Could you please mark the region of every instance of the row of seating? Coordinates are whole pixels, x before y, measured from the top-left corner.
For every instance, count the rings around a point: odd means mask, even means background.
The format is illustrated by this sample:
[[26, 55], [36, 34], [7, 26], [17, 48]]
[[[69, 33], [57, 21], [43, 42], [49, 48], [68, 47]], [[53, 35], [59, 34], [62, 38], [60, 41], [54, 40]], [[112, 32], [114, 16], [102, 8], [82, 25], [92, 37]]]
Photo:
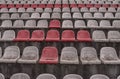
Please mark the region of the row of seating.
[[0, 4], [0, 8], [63, 8], [68, 7], [72, 8], [76, 7], [80, 8], [84, 7], [91, 8], [93, 7], [98, 8], [102, 7], [107, 8], [111, 7], [116, 8], [120, 7], [120, 5], [118, 4], [110, 4], [112, 5], [108, 4], [78, 4], [73, 3], [69, 4], [30, 4], [32, 5], [28, 4], [23, 4], [25, 5], [21, 4], [7, 4], [9, 5], [5, 4]]
[[102, 28], [100, 29], [107, 28], [105, 29], [114, 28], [120, 28], [120, 20], [112, 20], [114, 21], [106, 20], [100, 20], [102, 21], [96, 20], [86, 20], [88, 21], [82, 20], [74, 20], [76, 21], [70, 20], [63, 20], [61, 24], [60, 20], [50, 20], [50, 22], [47, 20], [37, 20], [39, 21], [33, 20], [27, 20], [25, 23], [24, 20], [14, 20], [16, 21], [8, 20], [2, 20], [1, 28], [59, 28], [68, 29], [77, 28], [75, 29], [82, 28]]
[[[101, 20], [106, 19], [120, 19], [120, 13], [115, 13], [115, 17], [113, 13], [103, 13], [105, 14], [101, 13], [96, 13], [98, 12], [94, 13], [88, 13], [86, 12], [82, 14], [78, 12], [71, 13], [67, 12], [63, 13], [59, 13], [53, 12], [55, 13], [48, 13], [44, 12], [42, 13], [31, 13], [33, 14], [25, 13], [20, 14], [18, 13], [11, 13], [13, 14], [6, 13], [2, 13], [0, 19], [3, 19], [1, 20], [6, 19], [85, 19], [83, 18], [87, 19], [85, 18], [94, 19], [103, 19]], [[21, 18], [20, 16], [21, 14]]]
[[[30, 79], [30, 76], [28, 74], [24, 73], [17, 73], [13, 74], [10, 78], [11, 79], [18, 79], [19, 78]], [[55, 76], [55, 75], [47, 73], [43, 73], [43, 74], [38, 75], [36, 79], [57, 79]], [[76, 74], [68, 74], [64, 76], [63, 79], [68, 79], [72, 78], [77, 79], [82, 79], [84, 78], [80, 75]], [[95, 78], [102, 79], [110, 79], [107, 75], [99, 74], [95, 74], [91, 76], [90, 79], [97, 79]], [[1, 72], [0, 75], [0, 79], [5, 79], [5, 77]], [[120, 79], [120, 76], [119, 76], [115, 79]]]
[[[57, 63], [64, 64], [93, 64], [120, 64], [120, 60], [119, 56], [118, 56], [116, 51], [115, 48], [111, 47], [102, 47], [100, 50], [100, 58], [99, 60], [98, 55], [96, 49], [93, 47], [83, 47], [79, 53], [78, 51], [77, 53], [77, 49], [74, 47], [65, 47], [61, 50], [60, 63], [59, 60], [58, 49], [56, 47], [48, 46], [43, 48], [40, 58], [39, 57], [39, 51], [37, 47], [33, 46], [28, 46], [24, 48], [22, 55], [20, 55], [20, 50], [18, 46], [9, 46], [5, 48], [3, 55], [2, 54], [2, 50], [0, 47], [0, 57], [1, 55], [0, 62], [3, 63], [32, 63], [49, 64], [59, 64]], [[81, 56], [78, 56], [78, 52], [80, 55]], [[80, 62], [79, 60], [80, 57]]]

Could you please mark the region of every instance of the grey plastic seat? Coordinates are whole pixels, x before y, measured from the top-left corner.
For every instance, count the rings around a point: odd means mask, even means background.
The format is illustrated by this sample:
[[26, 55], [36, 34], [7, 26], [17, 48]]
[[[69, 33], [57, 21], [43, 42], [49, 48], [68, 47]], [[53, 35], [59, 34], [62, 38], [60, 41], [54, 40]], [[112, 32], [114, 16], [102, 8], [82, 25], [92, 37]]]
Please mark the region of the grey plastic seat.
[[33, 1], [27, 1], [27, 4], [33, 4]]
[[11, 19], [19, 19], [20, 18], [18, 13], [15, 13], [11, 14]]
[[109, 41], [106, 37], [104, 31], [100, 30], [95, 30], [94, 32], [93, 30], [92, 37], [93, 41], [98, 42], [108, 42]]
[[83, 16], [85, 18], [93, 18], [91, 13], [84, 13]]
[[48, 28], [48, 21], [46, 20], [39, 20], [37, 24], [37, 27], [40, 28]]
[[42, 13], [41, 15], [41, 19], [50, 19], [50, 13]]
[[30, 28], [28, 27], [30, 27], [34, 28], [36, 25], [36, 21], [34, 20], [27, 20], [25, 26], [26, 27]]
[[102, 47], [100, 51], [100, 58], [102, 62], [102, 63], [107, 64], [120, 64], [120, 60], [117, 55], [116, 50], [112, 47]]
[[108, 38], [110, 41], [111, 42], [120, 42], [120, 32], [118, 31], [109, 31], [108, 34]]
[[14, 4], [19, 4], [19, 1], [14, 1]]
[[92, 12], [97, 12], [98, 11], [96, 7], [91, 7], [89, 11]]
[[92, 28], [100, 28], [98, 26], [98, 22], [95, 20], [88, 20], [87, 23], [87, 27]]
[[86, 28], [86, 25], [84, 20], [76, 20], [74, 24], [75, 28]]
[[34, 12], [34, 8], [28, 8], [27, 7], [26, 12]]
[[8, 12], [8, 8], [1, 8], [0, 12]]
[[80, 8], [74, 7], [72, 9], [71, 7], [71, 12], [80, 12], [79, 9]]
[[119, 1], [113, 1], [113, 4], [119, 4]]
[[92, 47], [85, 47], [81, 49], [81, 54], [80, 52], [81, 56], [80, 54], [80, 59], [82, 62], [82, 64], [101, 64], [101, 62], [98, 58], [96, 49]]
[[100, 7], [99, 10], [99, 12], [106, 12], [107, 11], [105, 7]]
[[117, 12], [120, 12], [120, 7], [118, 7], [117, 10]]
[[29, 13], [22, 13], [21, 16], [22, 19], [29, 19], [30, 17]]
[[15, 28], [19, 27], [17, 28], [22, 28], [24, 25], [25, 27], [24, 22], [23, 20], [17, 20], [15, 21], [14, 22], [13, 27], [17, 27]]
[[45, 73], [43, 74], [38, 75], [36, 79], [56, 79], [56, 77], [52, 74]]
[[33, 46], [27, 46], [29, 47], [25, 47], [21, 57], [18, 61], [18, 63], [37, 63], [37, 62], [39, 58], [39, 52], [37, 47]]
[[1, 14], [1, 19], [10, 19], [10, 15], [7, 13], [3, 13], [5, 14]]
[[62, 28], [73, 28], [73, 22], [70, 20], [64, 20], [62, 23]]
[[75, 74], [70, 74], [66, 75], [62, 78], [65, 79], [83, 79], [83, 77], [79, 75]]
[[56, 12], [54, 13], [52, 13], [51, 18], [54, 19], [60, 19], [61, 18], [61, 14]]
[[49, 12], [47, 13], [52, 12], [52, 8], [46, 8], [45, 7], [44, 12]]
[[0, 79], [5, 79], [5, 77], [1, 72], [0, 75]]
[[103, 18], [103, 14], [101, 13], [94, 13], [94, 18]]
[[53, 12], [61, 12], [61, 8], [55, 8], [54, 7]]
[[100, 27], [103, 28], [112, 28], [109, 20], [101, 20], [100, 23]]
[[40, 4], [40, 1], [34, 1], [34, 4]]
[[4, 31], [4, 32], [1, 40], [6, 41], [11, 41], [15, 39], [15, 31], [13, 30], [8, 30]]
[[43, 12], [43, 8], [37, 8], [36, 7], [35, 12]]
[[98, 1], [98, 4], [104, 4], [104, 1]]
[[108, 12], [116, 12], [116, 9], [113, 7], [109, 7], [108, 10]]
[[115, 13], [115, 18], [120, 18], [120, 13]]
[[79, 64], [79, 61], [77, 52], [76, 48], [72, 47], [64, 47], [62, 50], [60, 59], [60, 63], [63, 64]]
[[10, 20], [6, 20], [2, 21], [1, 27], [12, 27], [12, 21]]
[[13, 74], [10, 78], [11, 79], [30, 79], [30, 76], [28, 74], [24, 73], [17, 73]]
[[112, 22], [112, 26], [115, 28], [120, 28], [120, 20], [115, 20]]
[[5, 48], [3, 56], [0, 58], [0, 62], [5, 63], [16, 63], [20, 56], [20, 51], [18, 47], [16, 46], [9, 46]]
[[18, 8], [18, 12], [25, 12], [25, 8]]
[[107, 76], [102, 74], [96, 74], [94, 75], [93, 75], [89, 78], [92, 79], [111, 79]]
[[62, 8], [62, 12], [70, 12], [70, 8], [66, 7], [64, 8]]
[[15, 8], [11, 8], [10, 7], [9, 12], [17, 12], [17, 9]]
[[71, 13], [63, 13], [62, 16], [63, 19], [70, 19], [71, 17]]
[[82, 18], [82, 14], [80, 13], [73, 13], [73, 18], [78, 18], [76, 19]]
[[83, 12], [89, 12], [88, 8], [86, 7], [82, 7], [80, 11]]
[[21, 1], [20, 4], [26, 4], [26, 1]]
[[32, 13], [31, 16], [31, 18], [40, 18], [40, 14], [38, 13]]
[[107, 18], [114, 18], [114, 17], [113, 13], [105, 13], [104, 17]]

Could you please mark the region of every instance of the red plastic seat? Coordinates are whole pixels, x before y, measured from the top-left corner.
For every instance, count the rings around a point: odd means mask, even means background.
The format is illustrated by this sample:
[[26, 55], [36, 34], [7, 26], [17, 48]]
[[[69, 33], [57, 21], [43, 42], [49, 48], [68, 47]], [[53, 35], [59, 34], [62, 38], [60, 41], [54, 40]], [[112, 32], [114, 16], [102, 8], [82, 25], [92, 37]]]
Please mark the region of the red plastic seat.
[[32, 33], [32, 35], [30, 41], [43, 41], [44, 39], [44, 31], [42, 30], [34, 30]]
[[76, 7], [77, 7], [77, 4], [70, 4], [70, 6], [71, 8]]
[[92, 4], [86, 4], [86, 7], [90, 8], [95, 6]]
[[16, 8], [21, 8], [22, 6], [22, 4], [16, 4]]
[[6, 4], [2, 4], [1, 3], [0, 8], [7, 8], [7, 5]]
[[46, 64], [57, 64], [58, 62], [58, 51], [56, 47], [46, 47], [42, 50], [42, 54], [41, 57], [39, 61], [39, 63]]
[[17, 37], [13, 40], [16, 41], [28, 41], [30, 37], [30, 32], [27, 30], [20, 30], [17, 35]]
[[101, 7], [101, 4], [95, 4], [94, 7], [99, 8]]
[[67, 42], [71, 41], [75, 41], [75, 36], [74, 31], [70, 30], [65, 30], [62, 32], [62, 36], [61, 40]]
[[102, 7], [109, 8], [109, 4], [102, 4]]
[[92, 41], [92, 38], [91, 40], [90, 35], [88, 31], [84, 30], [80, 30], [79, 32], [78, 30], [77, 36], [77, 40], [83, 42], [88, 42]]
[[57, 8], [61, 8], [61, 4], [54, 4], [54, 7]]
[[53, 8], [54, 5], [52, 4], [47, 4], [46, 8]]
[[33, 8], [37, 8], [39, 6], [36, 4], [31, 4], [32, 9]]
[[63, 8], [68, 7], [69, 7], [69, 4], [62, 4], [62, 6]]
[[118, 7], [117, 4], [111, 4], [110, 7], [118, 8], [116, 7]]
[[58, 20], [52, 20], [51, 19], [49, 28], [60, 28], [60, 21]]
[[8, 8], [14, 8], [14, 4], [8, 4]]
[[30, 4], [24, 4], [23, 7], [26, 8], [30, 8]]
[[39, 6], [37, 7], [43, 8], [47, 7], [44, 5], [46, 4], [39, 4]]
[[85, 4], [78, 4], [79, 9], [80, 8], [85, 7]]
[[60, 35], [58, 31], [56, 30], [50, 30], [47, 32], [46, 41], [59, 41], [60, 39]]

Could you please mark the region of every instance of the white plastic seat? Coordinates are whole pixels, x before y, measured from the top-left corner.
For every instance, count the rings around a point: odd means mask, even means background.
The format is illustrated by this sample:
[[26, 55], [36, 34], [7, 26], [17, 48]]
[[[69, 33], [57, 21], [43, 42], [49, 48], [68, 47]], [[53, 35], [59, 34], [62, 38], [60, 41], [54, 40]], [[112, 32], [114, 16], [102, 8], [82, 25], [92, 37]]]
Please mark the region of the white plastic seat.
[[75, 28], [86, 28], [86, 25], [84, 20], [76, 20], [74, 24]]
[[70, 20], [64, 20], [62, 23], [62, 28], [73, 28], [73, 22]]
[[92, 37], [93, 41], [98, 42], [108, 42], [109, 41], [106, 37], [104, 31], [100, 30], [95, 30], [94, 32], [93, 30]]
[[54, 7], [53, 12], [61, 12], [61, 8], [55, 8]]
[[107, 11], [105, 7], [100, 7], [99, 10], [99, 12], [106, 12]]
[[6, 20], [2, 21], [1, 27], [12, 27], [12, 21], [10, 20]]
[[43, 12], [43, 8], [37, 8], [36, 7], [35, 12]]
[[94, 18], [103, 18], [103, 14], [101, 13], [94, 13]]
[[95, 20], [88, 20], [87, 25], [87, 27], [92, 28], [100, 28], [98, 26], [98, 22]]
[[29, 13], [22, 13], [21, 16], [22, 19], [29, 19], [30, 17]]
[[34, 12], [34, 8], [28, 8], [27, 7], [26, 12]]
[[104, 17], [107, 18], [114, 18], [114, 17], [113, 13], [105, 13]]
[[37, 24], [37, 27], [40, 28], [48, 28], [48, 21], [46, 20], [39, 20]]
[[70, 19], [71, 18], [71, 14], [69, 13], [63, 13], [62, 16], [63, 19]]
[[73, 18], [78, 18], [76, 19], [82, 18], [82, 14], [80, 13], [73, 13]]
[[14, 1], [14, 4], [19, 4], [19, 1]]
[[108, 38], [110, 41], [111, 42], [120, 42], [120, 32], [118, 31], [109, 31], [108, 34]]
[[17, 73], [13, 74], [10, 78], [11, 79], [22, 79], [20, 78], [25, 79], [30, 79], [30, 76], [28, 74], [24, 73]]
[[24, 25], [25, 27], [24, 22], [23, 20], [17, 20], [15, 21], [14, 22], [13, 27], [15, 27], [18, 28], [16, 27], [22, 28]]
[[62, 8], [62, 12], [70, 12], [70, 8], [66, 7], [64, 8]]
[[50, 19], [50, 13], [42, 13], [41, 15], [41, 19]]
[[113, 7], [109, 7], [108, 10], [108, 12], [116, 12], [116, 9]]
[[18, 8], [18, 12], [25, 12], [25, 8]]
[[67, 75], [66, 75], [62, 78], [65, 79], [72, 79], [70, 78], [75, 79], [83, 79], [83, 77], [79, 75], [75, 74], [69, 74]]
[[118, 7], [117, 10], [117, 12], [120, 12], [120, 7]]
[[97, 12], [98, 11], [96, 7], [91, 7], [90, 10], [90, 12]]
[[83, 16], [85, 18], [92, 18], [92, 14], [90, 13], [84, 13]]
[[56, 77], [54, 75], [45, 73], [43, 74], [38, 75], [36, 79], [56, 79]]
[[116, 28], [120, 28], [120, 20], [115, 20], [112, 22], [112, 26]]
[[80, 11], [83, 12], [89, 12], [88, 8], [86, 7], [82, 7]]
[[33, 46], [27, 46], [29, 47], [25, 47], [21, 57], [17, 62], [20, 63], [37, 63], [37, 62], [39, 58], [39, 52], [37, 47]]
[[107, 76], [102, 74], [96, 74], [94, 75], [93, 75], [89, 78], [92, 79], [111, 79]]
[[1, 8], [0, 12], [8, 12], [8, 8]]
[[7, 13], [3, 13], [5, 14], [1, 14], [1, 19], [10, 19], [10, 15]]
[[120, 13], [116, 13], [115, 16], [115, 18], [120, 18]]
[[5, 79], [5, 77], [1, 72], [0, 75], [0, 79]]
[[18, 13], [15, 13], [11, 14], [11, 19], [19, 19], [20, 18]]
[[54, 19], [60, 19], [61, 18], [61, 14], [59, 13], [55, 13], [57, 12], [53, 13], [52, 12], [51, 18]]
[[116, 50], [112, 47], [102, 47], [100, 51], [100, 58], [102, 62], [102, 63], [107, 64], [120, 64], [120, 60], [117, 55]]
[[100, 27], [103, 28], [111, 28], [111, 25], [109, 20], [101, 20], [100, 23]]
[[72, 47], [64, 47], [62, 50], [60, 59], [60, 63], [63, 64], [79, 64], [78, 56], [76, 48]]
[[40, 18], [40, 14], [38, 13], [32, 13], [31, 16], [31, 18]]
[[74, 7], [72, 9], [71, 7], [71, 12], [80, 12], [79, 9], [80, 8]]
[[27, 20], [25, 26], [26, 27], [33, 27], [33, 29], [36, 25], [36, 21], [34, 20]]
[[96, 49], [92, 47], [85, 47], [81, 49], [81, 53], [80, 58], [82, 62], [82, 64], [101, 64], [101, 62], [98, 58]]
[[52, 8], [46, 8], [45, 7], [44, 12], [49, 12], [47, 13], [52, 12]]
[[15, 39], [15, 31], [13, 30], [8, 30], [4, 31], [4, 32], [1, 40], [4, 41], [11, 41]]
[[20, 51], [18, 47], [16, 46], [9, 46], [7, 47], [6, 47], [3, 55], [0, 59], [0, 62], [5, 63], [16, 63], [20, 56]]

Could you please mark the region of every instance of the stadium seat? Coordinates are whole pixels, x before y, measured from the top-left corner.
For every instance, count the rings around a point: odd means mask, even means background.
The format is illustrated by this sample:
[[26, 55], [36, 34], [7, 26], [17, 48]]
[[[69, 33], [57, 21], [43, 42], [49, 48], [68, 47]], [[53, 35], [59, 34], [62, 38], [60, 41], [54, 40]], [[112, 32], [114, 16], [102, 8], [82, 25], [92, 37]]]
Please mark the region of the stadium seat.
[[50, 41], [54, 42], [55, 41], [60, 41], [60, 35], [58, 31], [56, 30], [49, 30], [47, 33], [46, 37], [46, 41]]
[[0, 79], [5, 79], [5, 77], [1, 72], [0, 75]]
[[100, 7], [99, 10], [99, 12], [107, 12], [106, 8], [104, 7]]
[[109, 4], [102, 4], [102, 7], [109, 8]]
[[75, 41], [75, 36], [74, 31], [70, 30], [64, 30], [62, 33], [62, 35], [61, 40], [66, 42]]
[[80, 13], [73, 13], [73, 19], [78, 19], [82, 18], [82, 14]]
[[22, 13], [21, 15], [21, 19], [29, 19], [30, 17], [29, 13]]
[[18, 12], [25, 12], [25, 8], [21, 7], [22, 8], [18, 8]]
[[60, 64], [79, 64], [78, 54], [77, 53], [77, 49], [73, 47], [64, 47], [62, 50], [60, 60]]
[[28, 41], [30, 37], [30, 32], [27, 30], [19, 30], [17, 34], [17, 37], [13, 40], [16, 41]]
[[53, 8], [53, 12], [61, 12], [61, 8]]
[[88, 8], [86, 7], [82, 7], [80, 11], [83, 12], [89, 12]]
[[113, 20], [112, 25], [114, 28], [120, 28], [120, 20]]
[[44, 64], [57, 64], [58, 62], [58, 51], [56, 47], [51, 47], [47, 46], [49, 47], [44, 47], [42, 51], [42, 54], [40, 58], [39, 63]]
[[62, 15], [62, 19], [70, 19], [71, 17], [71, 13], [63, 13]]
[[18, 47], [16, 46], [9, 46], [5, 48], [3, 56], [0, 58], [0, 62], [5, 63], [16, 63], [17, 61], [20, 57], [20, 51]]
[[61, 26], [60, 21], [58, 20], [51, 20], [49, 26], [49, 28], [60, 28]]
[[7, 8], [7, 5], [6, 4], [2, 4], [1, 3], [0, 8]]
[[11, 19], [19, 19], [20, 18], [18, 13], [15, 13], [11, 14]]
[[86, 7], [90, 8], [95, 6], [92, 4], [86, 4]]
[[36, 4], [31, 4], [32, 9], [33, 8], [37, 8], [39, 6]]
[[104, 17], [107, 18], [114, 18], [114, 17], [113, 13], [105, 13]]
[[28, 8], [27, 7], [26, 12], [34, 12], [34, 8]]
[[78, 4], [79, 9], [80, 8], [85, 7], [85, 4]]
[[52, 8], [46, 8], [45, 7], [44, 12], [48, 13], [52, 12]]
[[42, 13], [41, 15], [41, 19], [50, 19], [50, 13]]
[[88, 20], [87, 23], [87, 27], [90, 28], [100, 28], [98, 26], [98, 22], [95, 20]]
[[39, 4], [38, 7], [41, 8], [45, 8], [46, 7], [45, 4]]
[[120, 7], [118, 7], [117, 10], [117, 12], [120, 12]]
[[83, 15], [84, 18], [92, 18], [92, 16], [93, 18], [92, 13], [86, 13], [86, 11]]
[[25, 47], [22, 54], [21, 58], [16, 62], [20, 63], [37, 63], [37, 62], [39, 58], [39, 52], [37, 47], [33, 46], [27, 46], [29, 47]]
[[40, 14], [38, 13], [33, 13], [31, 14], [31, 18], [37, 19], [35, 18], [40, 18]]
[[0, 12], [8, 12], [8, 8], [1, 8]]
[[36, 7], [35, 12], [43, 12], [43, 8], [37, 8]]
[[[24, 4], [23, 7], [26, 8], [30, 8], [30, 4]], [[23, 1], [22, 0], [22, 2], [23, 2]]]
[[1, 40], [6, 41], [11, 41], [15, 39], [15, 31], [13, 30], [8, 30], [4, 31], [4, 32]]
[[61, 4], [54, 4], [54, 8], [61, 8]]
[[100, 23], [100, 27], [103, 28], [112, 28], [109, 20], [101, 20]]
[[101, 4], [94, 4], [94, 7], [99, 8], [101, 7]]
[[93, 75], [89, 78], [92, 79], [97, 79], [95, 78], [102, 79], [111, 79], [107, 76], [102, 74], [97, 74]]
[[103, 18], [103, 14], [101, 13], [94, 13], [94, 18]]
[[39, 77], [38, 75], [36, 79], [57, 79], [54, 75], [50, 74], [46, 74], [48, 73], [44, 74], [46, 73], [42, 74], [39, 75]]
[[53, 8], [53, 4], [48, 4], [47, 3], [46, 8]]
[[45, 36], [44, 33], [44, 31], [42, 30], [34, 30], [32, 33], [32, 35], [30, 41], [43, 41]]
[[17, 12], [17, 9], [15, 8], [11, 8], [10, 7], [9, 12]]
[[16, 4], [16, 8], [21, 8], [22, 6], [22, 4]]
[[6, 7], [10, 8], [14, 8], [14, 4], [8, 4], [8, 6]]
[[93, 41], [98, 42], [108, 42], [109, 41], [106, 37], [104, 31], [100, 30], [95, 30], [94, 32], [93, 30], [92, 37]]
[[73, 22], [70, 20], [63, 20], [62, 24], [62, 28], [73, 28]]
[[14, 29], [15, 27], [18, 28], [16, 27], [21, 28], [22, 28], [24, 25], [25, 27], [24, 22], [23, 20], [15, 20], [13, 25]]
[[56, 12], [54, 13], [52, 13], [51, 18], [52, 19], [61, 19], [61, 14]]
[[29, 27], [27, 28], [32, 27], [32, 28], [36, 27], [36, 21], [34, 20], [27, 20], [25, 26], [25, 27]]
[[80, 8], [74, 7], [72, 9], [71, 7], [71, 12], [80, 12], [79, 9]]
[[108, 38], [110, 41], [111, 42], [120, 42], [120, 32], [118, 31], [109, 31], [108, 34]]
[[95, 7], [91, 7], [89, 11], [92, 12], [98, 12], [97, 8]]
[[109, 7], [108, 10], [108, 12], [116, 12], [116, 9], [113, 7]]
[[[69, 7], [69, 4], [62, 4], [62, 8], [66, 8]], [[67, 9], [67, 11], [68, 11], [68, 10]]]
[[66, 75], [62, 78], [65, 79], [71, 79], [69, 78], [78, 79], [83, 79], [83, 77], [79, 75], [75, 74], [69, 74], [67, 75]]
[[115, 13], [115, 18], [120, 18], [120, 13]]
[[101, 62], [98, 58], [96, 49], [92, 47], [85, 47], [81, 49], [81, 51], [80, 55], [81, 53], [80, 58], [82, 62], [82, 64], [101, 64]]
[[12, 27], [12, 21], [10, 20], [6, 20], [2, 21], [1, 27], [10, 27], [8, 28]]
[[11, 79], [16, 79], [20, 78], [25, 79], [30, 79], [30, 76], [28, 74], [24, 73], [17, 73], [13, 74], [10, 78]]
[[70, 8], [68, 7], [64, 7], [63, 9], [62, 7], [62, 12], [70, 12]]
[[118, 8], [117, 4], [114, 3], [110, 5], [110, 7], [117, 8]]
[[91, 42], [92, 40], [90, 36], [90, 33], [88, 31], [84, 30], [81, 30], [77, 32], [77, 40], [80, 42]]
[[40, 28], [48, 28], [48, 21], [46, 20], [39, 20], [37, 24], [37, 27]]
[[76, 20], [74, 24], [75, 28], [86, 28], [85, 21], [83, 20]]
[[7, 13], [3, 13], [5, 14], [1, 14], [1, 19], [10, 19], [10, 15]]
[[100, 58], [103, 64], [120, 64], [120, 60], [117, 55], [116, 50], [112, 47], [102, 47], [100, 51]]

